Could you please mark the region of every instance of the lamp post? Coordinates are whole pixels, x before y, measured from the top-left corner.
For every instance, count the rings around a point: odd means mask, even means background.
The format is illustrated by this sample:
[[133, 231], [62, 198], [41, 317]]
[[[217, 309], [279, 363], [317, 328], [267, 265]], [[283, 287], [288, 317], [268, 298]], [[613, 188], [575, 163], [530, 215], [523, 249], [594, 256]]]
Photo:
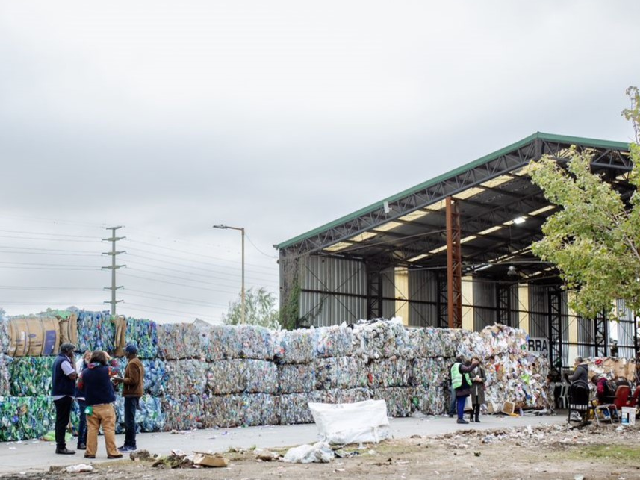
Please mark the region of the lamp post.
[[244, 245], [245, 229], [241, 227], [235, 227], [224, 225], [214, 225], [213, 228], [216, 229], [229, 229], [236, 230], [241, 232], [242, 270], [241, 298], [241, 324], [245, 324], [245, 292], [244, 255]]

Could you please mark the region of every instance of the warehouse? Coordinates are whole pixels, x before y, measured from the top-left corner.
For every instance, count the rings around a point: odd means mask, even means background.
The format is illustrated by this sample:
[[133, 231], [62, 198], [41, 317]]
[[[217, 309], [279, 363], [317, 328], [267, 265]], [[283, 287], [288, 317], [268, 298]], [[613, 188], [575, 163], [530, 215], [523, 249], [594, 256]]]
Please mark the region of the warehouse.
[[617, 341], [619, 357], [634, 357], [638, 346], [634, 315], [619, 301], [615, 304], [621, 322], [610, 322], [604, 314], [595, 319], [578, 318], [568, 307], [567, 294], [554, 266], [541, 261], [531, 253], [531, 244], [542, 237], [541, 227], [547, 217], [556, 211], [528, 175], [530, 163], [548, 154], [560, 162], [567, 162], [572, 145], [595, 152], [591, 166], [628, 199], [634, 190], [627, 180], [631, 166], [628, 143], [538, 133], [469, 163], [450, 161], [461, 166], [275, 246], [279, 250], [281, 308], [290, 321], [298, 326], [323, 326], [364, 319], [401, 317], [406, 325], [416, 327], [459, 327], [477, 331], [495, 322], [524, 329], [548, 348], [551, 363], [567, 365], [575, 356], [609, 356], [613, 340]]

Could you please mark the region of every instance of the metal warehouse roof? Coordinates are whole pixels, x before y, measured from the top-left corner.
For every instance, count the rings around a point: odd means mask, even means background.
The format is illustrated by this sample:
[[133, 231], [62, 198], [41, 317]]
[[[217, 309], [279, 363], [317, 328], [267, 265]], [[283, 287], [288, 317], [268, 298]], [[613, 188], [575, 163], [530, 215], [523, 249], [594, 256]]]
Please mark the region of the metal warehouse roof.
[[506, 274], [510, 265], [512, 275], [515, 264], [524, 281], [545, 278], [553, 268], [538, 261], [529, 251], [532, 242], [541, 238], [541, 226], [556, 207], [550, 205], [528, 175], [529, 163], [549, 154], [560, 162], [567, 162], [572, 145], [595, 152], [591, 167], [626, 196], [633, 191], [627, 179], [631, 168], [628, 143], [551, 134], [537, 132], [511, 145], [391, 196], [308, 232], [295, 237], [276, 246], [284, 256], [314, 254], [357, 258], [383, 266], [400, 266], [437, 269], [446, 267], [446, 233], [445, 198], [451, 197], [459, 202], [462, 254], [465, 271], [488, 276]]

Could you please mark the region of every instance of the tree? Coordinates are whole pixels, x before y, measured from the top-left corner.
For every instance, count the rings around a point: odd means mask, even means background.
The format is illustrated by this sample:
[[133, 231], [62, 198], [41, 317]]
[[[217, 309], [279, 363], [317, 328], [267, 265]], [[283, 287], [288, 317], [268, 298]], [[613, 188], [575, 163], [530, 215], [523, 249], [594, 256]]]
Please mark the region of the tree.
[[[278, 312], [275, 308], [276, 299], [274, 295], [263, 288], [259, 288], [256, 292], [252, 288], [245, 292], [245, 323], [251, 325], [258, 325], [273, 329], [280, 329], [280, 324], [278, 320], [279, 316]], [[222, 319], [225, 324], [230, 325], [237, 325], [242, 323], [242, 303], [241, 297], [229, 304], [229, 310], [227, 314], [223, 314]]]
[[635, 132], [635, 143], [631, 143], [631, 156], [633, 167], [629, 179], [635, 191], [627, 203], [610, 183], [605, 182], [600, 176], [591, 172], [590, 168], [593, 152], [579, 151], [574, 146], [566, 170], [555, 160], [546, 156], [532, 165], [532, 181], [541, 187], [546, 198], [552, 203], [561, 207], [559, 211], [548, 218], [542, 229], [545, 238], [532, 244], [532, 251], [542, 259], [557, 265], [570, 293], [570, 305], [578, 314], [588, 318], [593, 318], [602, 311], [611, 311], [613, 299], [623, 299], [628, 307], [636, 311], [640, 310], [640, 196], [637, 190], [640, 185], [640, 148], [639, 144], [640, 106], [640, 93], [637, 87], [631, 87], [626, 91], [631, 100], [631, 108], [623, 110], [623, 116], [632, 122]]

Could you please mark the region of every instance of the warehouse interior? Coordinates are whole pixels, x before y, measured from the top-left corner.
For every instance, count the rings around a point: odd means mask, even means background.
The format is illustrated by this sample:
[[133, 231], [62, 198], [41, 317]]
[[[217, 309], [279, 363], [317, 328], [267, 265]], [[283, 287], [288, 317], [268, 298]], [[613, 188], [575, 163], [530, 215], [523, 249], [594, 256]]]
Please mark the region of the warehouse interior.
[[451, 159], [449, 163], [461, 166], [275, 246], [279, 252], [281, 310], [293, 317], [296, 327], [324, 326], [367, 319], [399, 317], [410, 327], [460, 327], [475, 331], [496, 323], [522, 328], [532, 337], [547, 340], [550, 359], [553, 365], [569, 365], [576, 356], [608, 356], [616, 342], [619, 357], [635, 357], [638, 350], [636, 317], [620, 300], [614, 304], [620, 321], [609, 321], [605, 313], [594, 319], [579, 318], [569, 309], [567, 293], [556, 268], [534, 256], [531, 251], [531, 243], [542, 238], [541, 226], [557, 207], [548, 202], [529, 176], [530, 163], [546, 155], [566, 165], [573, 147], [593, 153], [592, 171], [599, 174], [628, 200], [634, 190], [628, 179], [632, 166], [627, 143], [567, 136], [537, 132], [513, 144], [466, 164]]

